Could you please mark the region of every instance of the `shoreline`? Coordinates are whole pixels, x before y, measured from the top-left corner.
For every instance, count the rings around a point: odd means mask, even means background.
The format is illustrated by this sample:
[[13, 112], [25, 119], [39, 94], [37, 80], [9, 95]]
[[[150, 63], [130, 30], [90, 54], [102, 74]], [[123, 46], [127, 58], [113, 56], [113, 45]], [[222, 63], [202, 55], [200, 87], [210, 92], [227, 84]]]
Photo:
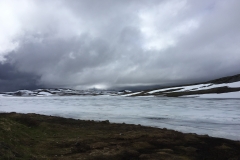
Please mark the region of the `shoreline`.
[[19, 159], [86, 159], [134, 159], [144, 160], [157, 159], [177, 159], [181, 160], [192, 159], [236, 159], [240, 158], [240, 141], [235, 141], [227, 139], [221, 138], [210, 137], [206, 135], [199, 135], [192, 133], [183, 133], [172, 130], [129, 124], [124, 124], [110, 123], [108, 120], [104, 121], [78, 120], [74, 119], [43, 115], [31, 113], [25, 114], [13, 113], [0, 113], [0, 158]]

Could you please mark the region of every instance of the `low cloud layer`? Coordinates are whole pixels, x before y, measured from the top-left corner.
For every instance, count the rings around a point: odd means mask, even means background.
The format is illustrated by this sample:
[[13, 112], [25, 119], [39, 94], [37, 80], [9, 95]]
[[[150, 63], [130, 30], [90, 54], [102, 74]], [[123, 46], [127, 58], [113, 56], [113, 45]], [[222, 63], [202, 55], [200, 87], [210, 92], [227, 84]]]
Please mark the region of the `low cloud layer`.
[[90, 88], [111, 88], [131, 86], [165, 85], [197, 82], [240, 73], [240, 9], [240, 0], [205, 0], [201, 1], [179, 0], [123, 0], [119, 1], [107, 0], [74, 0], [70, 1], [62, 0], [41, 1], [35, 0], [1, 0], [0, 6], [0, 91], [26, 88], [49, 87], [67, 87], [79, 89]]

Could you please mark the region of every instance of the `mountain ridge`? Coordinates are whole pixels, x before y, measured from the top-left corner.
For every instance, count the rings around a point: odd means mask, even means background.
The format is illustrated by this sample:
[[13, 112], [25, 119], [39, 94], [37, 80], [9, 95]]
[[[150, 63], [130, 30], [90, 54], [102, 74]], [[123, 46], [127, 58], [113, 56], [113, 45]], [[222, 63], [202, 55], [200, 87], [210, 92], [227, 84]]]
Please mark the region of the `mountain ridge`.
[[128, 97], [137, 96], [155, 96], [178, 97], [203, 97], [208, 98], [212, 94], [218, 94], [214, 97], [221, 95], [220, 97], [225, 94], [230, 94], [234, 95], [230, 98], [240, 98], [240, 74], [236, 74], [236, 75], [224, 77], [212, 80], [206, 82], [187, 85], [178, 86], [174, 87], [168, 87], [156, 89], [144, 90], [136, 92], [133, 92], [129, 90], [122, 90], [118, 91], [110, 90], [98, 90], [94, 89], [84, 90], [77, 90], [65, 88], [51, 88], [47, 89], [25, 90], [20, 90], [13, 92], [6, 92], [0, 93], [0, 96], [88, 96], [107, 95], [116, 96], [120, 95], [121, 96], [130, 96]]
[[7, 92], [1, 93], [2, 95], [7, 96], [85, 96], [90, 95], [94, 96], [99, 95], [108, 95], [116, 93], [116, 91], [104, 90], [88, 89], [90, 90], [77, 90], [65, 88], [51, 88], [49, 89], [45, 89], [27, 90], [20, 90], [13, 92]]
[[125, 94], [124, 96], [156, 96], [177, 97], [191, 97], [212, 98], [240, 98], [240, 74], [236, 74], [238, 75], [229, 76], [216, 79], [201, 83], [186, 85], [179, 86], [175, 87], [168, 87], [157, 89], [141, 91], [142, 92], [137, 92], [129, 94]]

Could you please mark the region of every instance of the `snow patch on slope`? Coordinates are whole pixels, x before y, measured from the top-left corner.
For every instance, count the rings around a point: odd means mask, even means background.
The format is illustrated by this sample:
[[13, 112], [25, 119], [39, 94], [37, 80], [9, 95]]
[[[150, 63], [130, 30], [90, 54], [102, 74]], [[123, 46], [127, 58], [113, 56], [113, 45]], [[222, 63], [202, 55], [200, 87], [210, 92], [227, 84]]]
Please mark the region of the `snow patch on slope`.
[[49, 96], [54, 95], [48, 92], [47, 92], [42, 91], [38, 93], [38, 96]]
[[136, 95], [142, 93], [142, 91], [140, 92], [136, 92], [128, 94], [120, 95], [122, 96], [126, 96], [124, 97]]
[[176, 91], [172, 91], [172, 92], [176, 92], [191, 91], [195, 91], [204, 90], [216, 88], [223, 87], [235, 88], [239, 88], [240, 86], [240, 82], [232, 82], [234, 83], [230, 83], [216, 84], [210, 84], [212, 83], [207, 84], [203, 84], [197, 85], [187, 86], [182, 89]]
[[[158, 95], [167, 96], [174, 96], [187, 97], [191, 97], [210, 98], [240, 98], [240, 95], [238, 91], [240, 90], [240, 81], [236, 82], [226, 83], [218, 84], [210, 83], [206, 83], [194, 85], [183, 86], [166, 88], [154, 90], [146, 92], [145, 93], [146, 97], [148, 95], [155, 95], [160, 96]], [[215, 88], [221, 88], [221, 90], [225, 90], [224, 93], [217, 93], [218, 89], [216, 91], [210, 89], [214, 89]], [[182, 93], [185, 96], [181, 96]], [[175, 94], [170, 94], [172, 93], [177, 93]], [[221, 87], [226, 87], [226, 89], [224, 88]], [[200, 91], [199, 93], [198, 95], [198, 91]], [[189, 95], [185, 95], [188, 94], [189, 92]], [[210, 90], [211, 90], [212, 91], [207, 91]]]
[[184, 87], [170, 87], [172, 88], [167, 88], [155, 90], [147, 92], [147, 93], [151, 94], [159, 92], [162, 92], [170, 90], [177, 89], [179, 90], [180, 89]]

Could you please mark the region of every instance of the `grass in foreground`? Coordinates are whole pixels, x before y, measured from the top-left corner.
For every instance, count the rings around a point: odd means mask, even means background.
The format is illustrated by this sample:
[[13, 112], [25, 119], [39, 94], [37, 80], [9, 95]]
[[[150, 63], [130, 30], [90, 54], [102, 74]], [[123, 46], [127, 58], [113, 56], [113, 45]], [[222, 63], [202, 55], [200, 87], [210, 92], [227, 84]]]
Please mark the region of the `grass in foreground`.
[[69, 159], [104, 160], [188, 160], [196, 159], [223, 160], [236, 160], [240, 159], [240, 142], [224, 139], [205, 136], [201, 136], [194, 134], [185, 134], [172, 130], [144, 127], [139, 125], [117, 124], [112, 124], [107, 121], [99, 122], [78, 120], [34, 114], [0, 113], [0, 159], [31, 159], [35, 160], [42, 159], [58, 159], [67, 160]]

